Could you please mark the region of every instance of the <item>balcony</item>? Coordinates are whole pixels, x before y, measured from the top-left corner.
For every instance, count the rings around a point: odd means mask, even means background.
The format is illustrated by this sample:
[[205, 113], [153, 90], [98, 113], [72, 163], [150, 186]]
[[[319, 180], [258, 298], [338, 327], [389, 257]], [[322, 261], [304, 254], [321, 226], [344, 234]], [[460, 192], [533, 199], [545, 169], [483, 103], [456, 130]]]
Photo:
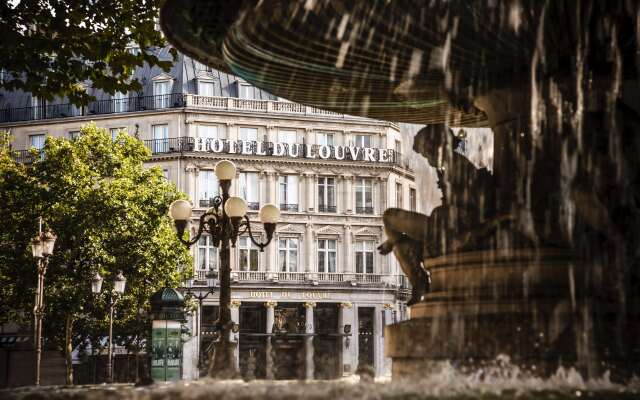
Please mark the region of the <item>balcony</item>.
[[[294, 115], [327, 119], [371, 121], [376, 121], [368, 118], [347, 115], [295, 103], [279, 101], [244, 99], [229, 97], [216, 97], [177, 93], [163, 95], [149, 96], [134, 96], [122, 99], [113, 99], [94, 101], [82, 107], [67, 103], [33, 107], [7, 108], [0, 111], [0, 123], [55, 119], [73, 117], [125, 113], [130, 112], [153, 111], [163, 109], [182, 108], [186, 107], [195, 109], [248, 112], [265, 114]], [[386, 122], [397, 128], [398, 124]]]
[[360, 214], [371, 215], [374, 213], [374, 208], [372, 207], [361, 207], [357, 206], [356, 209], [356, 214]]
[[298, 204], [291, 204], [281, 203], [280, 205], [280, 209], [281, 211], [294, 212], [298, 212]]
[[[231, 272], [233, 281], [240, 284], [245, 283], [267, 282], [272, 283], [295, 284], [320, 284], [344, 286], [364, 285], [394, 287], [399, 289], [406, 290], [409, 288], [408, 281], [404, 275], [382, 274], [358, 273], [340, 273], [333, 272], [329, 273], [319, 272], [286, 272], [264, 271], [239, 271], [235, 270]], [[213, 282], [210, 275], [205, 271], [196, 271], [194, 279], [204, 284], [204, 281]]]
[[337, 207], [334, 205], [327, 205], [321, 204], [319, 205], [318, 206], [318, 212], [332, 213], [336, 213], [337, 211]]

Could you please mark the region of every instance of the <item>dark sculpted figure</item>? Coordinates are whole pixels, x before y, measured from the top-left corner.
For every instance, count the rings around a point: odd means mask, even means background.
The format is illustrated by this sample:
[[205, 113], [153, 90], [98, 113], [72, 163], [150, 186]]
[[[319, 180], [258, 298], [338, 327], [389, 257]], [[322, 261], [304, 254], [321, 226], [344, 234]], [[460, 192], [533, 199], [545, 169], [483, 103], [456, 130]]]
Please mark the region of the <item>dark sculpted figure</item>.
[[[449, 128], [443, 125], [431, 125], [422, 129], [414, 138], [414, 150], [426, 157], [430, 165], [437, 169], [438, 177], [438, 185], [442, 192], [442, 205], [434, 209], [430, 216], [397, 208], [390, 208], [385, 211], [383, 218], [387, 240], [378, 247], [381, 254], [387, 254], [393, 251], [403, 271], [412, 284], [412, 296], [408, 303], [408, 306], [420, 301], [429, 290], [430, 282], [430, 274], [422, 265], [423, 260], [465, 248], [475, 242], [479, 227], [489, 216], [494, 214], [493, 185], [493, 176], [485, 169], [478, 169], [467, 159], [456, 151], [460, 141]], [[475, 234], [470, 233], [475, 226]]]

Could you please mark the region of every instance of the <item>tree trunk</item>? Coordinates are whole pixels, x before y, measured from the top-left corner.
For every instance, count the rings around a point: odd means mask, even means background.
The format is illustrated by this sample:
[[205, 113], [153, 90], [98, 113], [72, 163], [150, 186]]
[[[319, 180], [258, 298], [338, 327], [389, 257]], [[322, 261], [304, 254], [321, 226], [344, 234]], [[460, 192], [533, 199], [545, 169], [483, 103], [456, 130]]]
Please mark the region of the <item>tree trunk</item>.
[[66, 375], [66, 385], [73, 385], [73, 373], [72, 354], [73, 350], [72, 341], [72, 336], [73, 318], [71, 314], [66, 315], [65, 328], [65, 353]]

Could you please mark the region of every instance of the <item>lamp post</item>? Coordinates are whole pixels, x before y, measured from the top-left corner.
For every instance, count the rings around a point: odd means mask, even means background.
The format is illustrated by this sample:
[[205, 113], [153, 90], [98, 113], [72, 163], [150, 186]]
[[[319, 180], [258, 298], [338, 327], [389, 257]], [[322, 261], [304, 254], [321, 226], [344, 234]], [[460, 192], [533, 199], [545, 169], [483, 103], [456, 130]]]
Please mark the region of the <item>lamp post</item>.
[[230, 340], [230, 336], [233, 326], [230, 307], [231, 294], [230, 283], [230, 247], [235, 247], [238, 236], [247, 233], [254, 244], [259, 247], [261, 252], [271, 242], [280, 213], [279, 209], [273, 204], [265, 204], [260, 210], [259, 215], [266, 234], [266, 242], [262, 243], [254, 238], [249, 220], [246, 215], [247, 204], [241, 197], [229, 197], [229, 191], [232, 181], [236, 175], [236, 167], [231, 161], [223, 160], [216, 163], [215, 172], [223, 194], [212, 199], [212, 206], [200, 217], [197, 234], [189, 240], [184, 240], [183, 236], [192, 212], [191, 204], [184, 200], [175, 200], [170, 207], [170, 214], [174, 221], [179, 240], [189, 248], [198, 241], [204, 231], [211, 235], [213, 245], [220, 248], [219, 254], [220, 260], [220, 292], [219, 297], [220, 309], [219, 318], [216, 324], [216, 329], [220, 334], [214, 345], [213, 358], [210, 363], [209, 372], [212, 377], [223, 378], [232, 378], [238, 375], [234, 359], [234, 345]]
[[208, 289], [205, 293], [199, 292], [194, 292], [190, 286], [186, 291], [186, 294], [194, 298], [198, 301], [198, 308], [197, 319], [198, 317], [197, 326], [197, 334], [196, 332], [197, 340], [198, 368], [200, 369], [202, 367], [201, 346], [202, 312], [203, 301], [210, 295], [216, 294], [212, 288]]
[[[107, 371], [107, 383], [113, 383], [112, 355], [113, 325], [113, 318], [114, 308], [118, 300], [118, 296], [125, 292], [126, 279], [120, 270], [114, 279], [113, 289], [110, 294], [109, 301], [109, 325], [108, 348]], [[101, 290], [103, 279], [97, 272], [92, 281], [92, 292], [95, 294], [99, 294]]]
[[34, 342], [36, 349], [36, 368], [35, 385], [40, 386], [41, 357], [42, 349], [42, 324], [44, 312], [44, 279], [48, 264], [48, 258], [53, 253], [56, 236], [52, 231], [48, 230], [45, 232], [42, 231], [42, 218], [40, 218], [39, 228], [39, 232], [37, 236], [33, 238], [31, 244], [33, 257], [37, 260], [38, 280], [34, 308]]

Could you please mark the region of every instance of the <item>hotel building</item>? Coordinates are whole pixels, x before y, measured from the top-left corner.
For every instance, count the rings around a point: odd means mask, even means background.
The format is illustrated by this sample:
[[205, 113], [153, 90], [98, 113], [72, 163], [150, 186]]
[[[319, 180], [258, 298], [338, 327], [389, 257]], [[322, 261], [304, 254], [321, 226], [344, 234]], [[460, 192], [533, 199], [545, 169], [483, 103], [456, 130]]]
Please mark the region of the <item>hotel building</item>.
[[[232, 159], [239, 171], [230, 191], [247, 200], [253, 233], [262, 234], [256, 213], [262, 204], [273, 203], [280, 207], [282, 215], [272, 242], [262, 254], [246, 237], [240, 237], [232, 255], [232, 314], [240, 329], [233, 337], [237, 342], [237, 360], [242, 374], [279, 379], [304, 378], [330, 379], [353, 374], [359, 365], [371, 365], [378, 376], [388, 373], [389, 363], [383, 356], [383, 326], [404, 318], [408, 285], [392, 256], [380, 256], [375, 248], [383, 241], [382, 213], [388, 206], [415, 210], [418, 203], [413, 174], [401, 157], [402, 138], [397, 124], [329, 112], [280, 99], [251, 86], [239, 78], [208, 68], [180, 54], [169, 73], [155, 68], [142, 68], [135, 74], [144, 87], [141, 92], [111, 95], [87, 88], [98, 99], [83, 108], [67, 104], [65, 99], [49, 103], [20, 91], [0, 94], [0, 130], [12, 132], [18, 156], [28, 160], [27, 148], [43, 146], [46, 135], [74, 138], [89, 120], [115, 133], [122, 129], [143, 141], [153, 154], [147, 166], [162, 168], [163, 175], [189, 196], [194, 206], [194, 225], [219, 191], [213, 168], [218, 159]], [[192, 249], [195, 262], [193, 279], [186, 284], [191, 292], [202, 295], [212, 291], [188, 322], [193, 337], [184, 344], [182, 374], [187, 379], [198, 377], [198, 353], [204, 353], [211, 341], [218, 301], [217, 250], [206, 235]], [[170, 59], [167, 48], [160, 50], [161, 58]]]

